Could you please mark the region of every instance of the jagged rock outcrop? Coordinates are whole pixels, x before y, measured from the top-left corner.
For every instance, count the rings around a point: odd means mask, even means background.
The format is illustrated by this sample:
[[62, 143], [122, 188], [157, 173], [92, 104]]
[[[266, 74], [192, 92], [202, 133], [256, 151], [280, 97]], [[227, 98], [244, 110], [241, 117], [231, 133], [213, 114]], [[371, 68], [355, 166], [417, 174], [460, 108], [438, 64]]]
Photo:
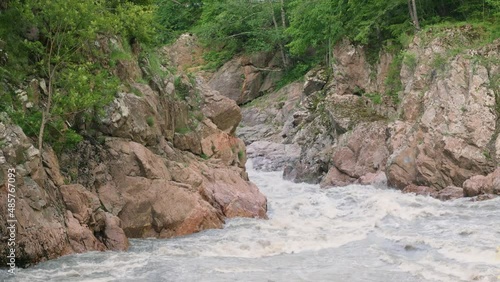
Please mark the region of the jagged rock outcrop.
[[199, 66], [203, 64], [203, 49], [200, 45], [196, 37], [197, 36], [187, 33], [182, 35], [172, 44], [166, 46], [162, 49], [164, 56], [168, 57], [168, 61], [170, 65], [175, 68], [180, 72], [192, 70], [198, 70]]
[[[17, 220], [16, 254], [18, 267], [76, 252], [128, 249], [128, 238], [158, 237], [163, 238], [188, 234], [209, 228], [221, 228], [227, 217], [247, 217], [266, 218], [267, 200], [249, 179], [245, 171], [246, 151], [244, 142], [233, 135], [241, 119], [241, 111], [235, 102], [209, 87], [202, 76], [191, 77], [183, 73], [184, 66], [179, 66], [180, 73], [176, 77], [172, 75], [162, 76], [151, 73], [147, 60], [140, 63], [128, 59], [126, 64], [119, 64], [116, 73], [123, 81], [113, 102], [104, 108], [104, 117], [94, 119], [80, 128], [86, 138], [74, 150], [66, 151], [58, 156], [46, 145], [42, 157], [29, 138], [3, 114], [0, 119], [0, 200], [7, 204], [8, 169], [16, 169], [16, 209], [14, 213]], [[191, 36], [183, 36], [177, 44], [186, 46], [170, 53], [171, 64], [187, 64], [185, 52], [190, 52]], [[4, 235], [0, 243], [2, 262], [6, 261], [8, 237]], [[0, 207], [0, 219], [6, 222], [8, 213], [6, 204]], [[148, 78], [148, 83], [137, 83], [137, 69]], [[105, 39], [96, 43], [106, 52], [112, 49]], [[5, 224], [1, 229], [2, 234], [8, 234]], [[120, 48], [120, 42], [111, 42], [115, 48]]]
[[[402, 82], [406, 85], [401, 105], [403, 123], [396, 124], [392, 140], [401, 140], [390, 144], [391, 155], [388, 166], [388, 174], [389, 184], [401, 188], [412, 183], [434, 187], [439, 190], [451, 185], [460, 187], [468, 178], [479, 174], [483, 175], [493, 171], [498, 161], [493, 157], [497, 154], [489, 144], [494, 144], [497, 118], [495, 94], [490, 82], [499, 73], [488, 71], [489, 66], [475, 61], [466, 54], [461, 54], [449, 58], [449, 62], [442, 66], [435, 66], [431, 63], [438, 57], [444, 57], [449, 46], [443, 38], [437, 38], [427, 44], [422, 43], [417, 37], [408, 52], [412, 52], [419, 64], [412, 72], [406, 65], [402, 69]], [[492, 50], [498, 50], [499, 41], [482, 49], [465, 51], [487, 60], [492, 56]]]
[[[237, 130], [247, 143], [255, 142], [250, 133], [267, 138], [280, 132], [283, 139], [275, 138], [275, 142], [297, 144], [303, 148], [297, 161], [289, 164], [284, 171], [284, 177], [293, 181], [320, 182], [323, 187], [347, 185], [353, 183], [387, 185], [409, 192], [428, 194], [443, 199], [455, 198], [460, 195], [473, 196], [498, 192], [492, 186], [493, 172], [500, 161], [498, 129], [498, 58], [500, 50], [500, 41], [495, 41], [483, 47], [476, 48], [477, 30], [469, 26], [442, 30], [438, 37], [429, 32], [418, 34], [400, 58], [382, 51], [375, 66], [368, 63], [364, 49], [350, 44], [345, 41], [334, 47], [336, 61], [329, 78], [321, 68], [312, 69], [305, 77], [306, 81], [294, 105], [287, 121], [280, 121], [257, 131], [246, 120], [251, 118], [260, 122], [273, 119], [269, 109], [257, 110], [258, 106], [253, 105], [243, 112], [243, 127]], [[451, 51], [459, 41], [461, 52]], [[260, 103], [265, 104], [273, 99], [264, 97]], [[399, 74], [399, 80], [393, 76], [396, 70]], [[386, 80], [390, 74], [392, 80]]]
[[253, 165], [255, 169], [274, 170], [281, 170], [297, 160], [303, 151], [300, 145], [285, 141], [289, 132], [296, 130], [296, 120], [298, 116], [294, 115], [295, 107], [300, 101], [303, 90], [303, 83], [292, 83], [275, 92], [269, 94], [264, 97], [258, 98], [242, 108], [243, 119], [240, 126], [237, 130], [236, 134], [248, 144], [247, 151], [249, 158], [253, 158]]
[[[79, 252], [95, 250], [126, 250], [128, 246], [128, 241], [120, 227], [120, 222], [113, 218], [101, 209], [99, 200], [82, 186], [74, 185], [64, 185], [63, 178], [60, 173], [58, 161], [53, 151], [49, 150], [43, 152], [43, 164], [39, 152], [18, 126], [14, 125], [4, 115], [0, 124], [0, 142], [1, 146], [0, 165], [1, 170], [0, 175], [1, 184], [0, 198], [3, 203], [7, 203], [8, 198], [15, 199], [13, 210], [8, 210], [7, 204], [0, 206], [1, 218], [5, 223], [10, 219], [17, 220], [15, 242], [17, 266], [24, 266], [74, 252]], [[5, 229], [7, 225], [1, 226], [4, 236], [0, 244], [3, 248], [2, 259], [6, 258], [8, 249], [7, 240], [9, 232]], [[9, 183], [15, 185], [15, 189], [11, 191], [5, 186]], [[15, 169], [15, 176], [8, 174], [9, 169]]]
[[[0, 220], [5, 223], [9, 220], [17, 220], [15, 233], [16, 265], [21, 266], [57, 257], [72, 252], [69, 244], [65, 224], [65, 211], [62, 207], [61, 197], [56, 185], [50, 177], [50, 170], [46, 170], [42, 165], [39, 152], [18, 126], [12, 124], [6, 116], [2, 115], [0, 126], [0, 201], [4, 204], [0, 205]], [[0, 243], [1, 262], [4, 266], [10, 248], [7, 245], [10, 232], [7, 228], [7, 224], [2, 224], [0, 228], [2, 236]], [[10, 194], [15, 201], [14, 210], [8, 211], [7, 202]], [[14, 192], [8, 192], [8, 182], [15, 186]], [[8, 174], [10, 168], [15, 170], [15, 176]]]
[[280, 67], [281, 62], [277, 53], [260, 52], [249, 56], [238, 57], [231, 60], [224, 64], [211, 78], [209, 82], [210, 87], [219, 91], [223, 95], [235, 101], [240, 105], [244, 104], [256, 98], [273, 89], [276, 82], [283, 76]]
[[242, 107], [242, 122], [236, 133], [238, 137], [242, 139], [247, 144], [257, 141], [265, 140], [280, 143], [289, 130], [291, 130], [296, 126], [293, 115], [296, 110], [296, 106], [300, 103], [303, 94], [303, 84], [296, 82], [288, 85], [277, 91], [260, 98], [254, 100], [249, 104]]
[[190, 153], [182, 152], [165, 142], [153, 149], [156, 153], [141, 144], [121, 138], [108, 138], [102, 146], [96, 146], [86, 143], [82, 144], [78, 156], [73, 156], [79, 166], [84, 168], [79, 174], [79, 180], [82, 184], [95, 190], [104, 208], [121, 220], [123, 230], [128, 237], [140, 238], [149, 237], [169, 237], [188, 234], [209, 228], [221, 228], [225, 217], [243, 216], [256, 217], [265, 217], [266, 209], [266, 199], [251, 182], [244, 179], [245, 173], [241, 168], [227, 165], [218, 160], [203, 160]]
[[252, 143], [247, 147], [247, 151], [248, 157], [252, 159], [253, 168], [260, 170], [271, 171], [282, 170], [286, 166], [294, 162], [299, 158], [301, 150], [300, 146], [293, 144], [282, 144], [273, 142], [265, 141], [257, 141]]
[[[370, 179], [375, 182], [377, 178], [370, 174], [384, 173], [389, 152], [385, 144], [386, 138], [386, 125], [384, 121], [379, 122], [365, 123], [358, 125], [353, 131], [341, 135], [338, 140], [337, 145], [333, 149], [331, 160], [333, 168], [329, 169], [333, 171], [328, 174], [322, 179], [321, 186], [339, 186], [338, 180], [340, 179], [345, 184], [350, 184], [363, 177], [363, 183], [368, 184]], [[378, 178], [385, 178], [382, 176], [378, 176]]]

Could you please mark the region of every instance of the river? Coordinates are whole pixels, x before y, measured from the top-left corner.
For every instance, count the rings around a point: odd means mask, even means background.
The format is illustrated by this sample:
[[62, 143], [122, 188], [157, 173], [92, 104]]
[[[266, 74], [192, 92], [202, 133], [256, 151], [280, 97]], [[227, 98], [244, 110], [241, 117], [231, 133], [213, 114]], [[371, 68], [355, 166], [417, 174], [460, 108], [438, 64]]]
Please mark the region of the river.
[[481, 202], [472, 202], [469, 198], [445, 202], [428, 197], [403, 194], [396, 190], [354, 185], [340, 188], [320, 189], [318, 185], [292, 183], [282, 180], [280, 172], [262, 172], [248, 168], [251, 179], [268, 198], [269, 220], [239, 218], [227, 221], [224, 230], [210, 230], [179, 238], [161, 240], [157, 239], [133, 239], [129, 252], [95, 252], [68, 256], [42, 263], [32, 268], [20, 270], [15, 277], [8, 276], [5, 270], [0, 271], [0, 278], [4, 281], [132, 281], [137, 282], [152, 281], [364, 281], [500, 281], [500, 255], [495, 253], [500, 246], [500, 198]]

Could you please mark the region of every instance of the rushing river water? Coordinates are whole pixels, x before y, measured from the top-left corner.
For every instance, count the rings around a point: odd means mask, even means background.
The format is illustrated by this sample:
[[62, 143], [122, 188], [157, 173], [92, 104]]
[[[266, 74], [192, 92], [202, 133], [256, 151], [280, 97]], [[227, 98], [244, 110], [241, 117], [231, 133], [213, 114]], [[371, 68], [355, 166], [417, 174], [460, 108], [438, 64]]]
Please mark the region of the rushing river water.
[[250, 177], [268, 198], [269, 220], [249, 219], [230, 219], [222, 230], [210, 230], [179, 238], [164, 240], [151, 239], [131, 240], [131, 247], [129, 252], [98, 252], [67, 256], [19, 271], [15, 277], [8, 276], [5, 270], [0, 271], [0, 279], [6, 281], [183, 281], [382, 281], [500, 281], [500, 258], [496, 251], [500, 246], [500, 198], [482, 202], [472, 202], [467, 199], [443, 202], [427, 197], [404, 194], [394, 190], [354, 185], [342, 188], [320, 189], [317, 185], [295, 184], [282, 180], [280, 172], [259, 172], [249, 169]]

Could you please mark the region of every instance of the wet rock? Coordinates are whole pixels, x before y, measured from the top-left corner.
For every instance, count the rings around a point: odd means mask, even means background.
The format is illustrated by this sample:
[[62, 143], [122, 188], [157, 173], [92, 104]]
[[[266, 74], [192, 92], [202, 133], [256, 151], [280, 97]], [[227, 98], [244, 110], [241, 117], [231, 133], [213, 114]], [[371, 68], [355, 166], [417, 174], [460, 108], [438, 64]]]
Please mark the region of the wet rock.
[[498, 195], [486, 194], [482, 194], [471, 198], [471, 201], [475, 201], [473, 202], [480, 201], [484, 201], [494, 199], [498, 197]]
[[470, 178], [463, 183], [464, 192], [464, 196], [472, 197], [484, 194], [500, 194], [500, 168], [497, 168], [495, 171], [485, 176], [483, 175], [477, 175]]
[[267, 218], [266, 212], [267, 210], [267, 200], [264, 195], [260, 193], [258, 189], [254, 184], [243, 179], [235, 168], [220, 168], [212, 171], [206, 177], [201, 188], [204, 198], [208, 199], [212, 206], [219, 207], [226, 217], [244, 217]]
[[[228, 165], [223, 158], [215, 158], [202, 162], [201, 159], [175, 148], [169, 148], [166, 143], [162, 152], [168, 154], [164, 156], [155, 153], [141, 144], [117, 138], [108, 138], [102, 151], [97, 151], [102, 162], [93, 164], [87, 164], [97, 178], [82, 179], [82, 183], [88, 181], [88, 186], [99, 192], [99, 198], [105, 208], [121, 220], [121, 227], [126, 235], [133, 238], [156, 237], [170, 237], [188, 234], [210, 228], [221, 228], [225, 217], [241, 216], [258, 217], [265, 217], [266, 207], [266, 199], [251, 182], [245, 180], [244, 171], [238, 164]], [[243, 165], [246, 156], [241, 156]], [[230, 138], [236, 138], [223, 133]], [[102, 239], [106, 243], [108, 239]]]
[[299, 157], [301, 152], [301, 148], [297, 145], [293, 144], [282, 144], [266, 141], [258, 141], [251, 144], [247, 147], [247, 151], [248, 157], [252, 159], [253, 168], [261, 170], [270, 171], [282, 170], [285, 166], [290, 164], [296, 161]]
[[334, 186], [340, 187], [349, 185], [355, 182], [357, 180], [356, 179], [349, 176], [349, 175], [345, 174], [340, 171], [335, 167], [332, 167], [328, 172], [323, 178], [320, 183], [320, 187], [324, 188]]
[[[384, 171], [389, 152], [385, 144], [386, 134], [385, 136], [386, 126], [384, 122], [370, 123], [360, 125], [351, 133], [342, 135], [338, 143], [346, 145], [336, 147], [333, 152], [332, 161], [334, 165], [330, 170], [334, 170], [333, 175], [339, 175], [334, 171], [337, 170], [351, 179], [357, 179], [370, 173], [374, 174]], [[343, 179], [348, 179], [344, 177]]]
[[464, 182], [463, 186], [464, 190], [464, 196], [468, 197], [472, 197], [477, 196], [486, 192], [491, 185], [490, 178], [489, 180], [486, 176], [478, 175], [479, 176], [474, 176]]
[[69, 242], [73, 251], [77, 253], [81, 253], [87, 251], [103, 251], [106, 249], [105, 245], [96, 238], [91, 230], [85, 226], [82, 226], [79, 220], [72, 216], [71, 211], [67, 211], [66, 218], [66, 222]]
[[464, 189], [459, 187], [451, 186], [449, 186], [439, 191], [437, 195], [437, 198], [444, 201], [449, 200], [457, 199], [458, 198], [462, 198], [464, 195]]
[[[487, 86], [492, 77], [485, 66], [476, 64], [463, 54], [451, 58], [446, 67], [440, 70], [441, 74], [429, 80], [428, 74], [432, 71], [431, 63], [437, 55], [442, 57], [448, 43], [443, 41], [445, 37], [440, 37], [425, 45], [417, 39], [408, 51], [415, 55], [419, 65], [414, 71], [402, 70], [402, 82], [406, 85], [401, 107], [406, 128], [401, 131], [404, 141], [391, 149], [392, 153], [388, 167], [389, 184], [402, 188], [410, 183], [420, 183], [440, 189], [450, 186], [461, 187], [464, 181], [476, 175], [486, 175], [495, 169], [494, 159], [490, 157], [489, 150], [486, 145], [493, 141], [496, 119], [496, 115], [491, 108], [495, 104], [492, 89]], [[482, 184], [466, 184], [465, 191], [466, 195], [475, 195], [481, 192]], [[475, 51], [479, 54], [486, 52], [482, 49]], [[470, 39], [463, 38], [465, 43]], [[409, 164], [413, 164], [413, 169]]]
[[76, 219], [81, 223], [87, 223], [90, 219], [92, 215], [101, 205], [98, 197], [79, 184], [74, 184], [72, 185], [62, 185], [60, 189], [63, 199], [67, 209], [71, 212], [72, 217]]
[[358, 183], [362, 185], [372, 185], [378, 187], [386, 187], [387, 185], [387, 178], [386, 174], [382, 171], [380, 171], [376, 173], [368, 173], [362, 176], [358, 179]]
[[104, 235], [102, 241], [106, 245], [107, 249], [117, 251], [124, 251], [128, 250], [129, 244], [128, 238], [126, 237], [125, 233], [121, 227], [121, 220], [117, 217], [109, 213], [105, 213], [105, 224]]
[[402, 189], [403, 193], [414, 193], [417, 195], [431, 196], [436, 197], [437, 193], [436, 189], [430, 187], [424, 186], [419, 186], [412, 184], [411, 184]]

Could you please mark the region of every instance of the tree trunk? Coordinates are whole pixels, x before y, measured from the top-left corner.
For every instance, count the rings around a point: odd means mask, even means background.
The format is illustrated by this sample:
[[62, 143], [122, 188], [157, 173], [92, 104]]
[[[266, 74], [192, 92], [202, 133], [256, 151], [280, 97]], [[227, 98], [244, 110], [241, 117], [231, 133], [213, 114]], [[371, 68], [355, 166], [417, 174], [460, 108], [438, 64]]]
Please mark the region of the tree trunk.
[[414, 25], [416, 30], [420, 30], [419, 22], [418, 17], [416, 6], [416, 0], [408, 0], [408, 7], [413, 25]]
[[[47, 62], [47, 75], [48, 79], [47, 96], [47, 103], [45, 108], [42, 113], [42, 119], [39, 132], [38, 139], [38, 147], [40, 154], [40, 159], [43, 160], [42, 155], [44, 133], [46, 124], [50, 118], [50, 113], [52, 104], [53, 86], [54, 79], [57, 66], [51, 66], [51, 62], [54, 51], [55, 40], [52, 39], [49, 44], [50, 44]], [[57, 53], [59, 55], [59, 48]]]
[[[277, 23], [274, 11], [272, 0], [268, 0], [269, 4], [270, 4], [272, 17], [273, 23], [275, 27], [277, 33], [279, 34], [279, 27]], [[284, 69], [285, 68], [287, 68], [287, 62], [285, 53], [283, 45], [281, 42], [277, 42], [279, 46]]]
[[417, 30], [420, 30], [419, 22], [418, 17], [416, 5], [416, 0], [412, 0], [412, 4], [414, 16], [415, 17], [414, 20], [415, 26]]
[[45, 108], [42, 113], [42, 119], [38, 137], [38, 147], [40, 154], [40, 158], [42, 159], [43, 140], [44, 134], [45, 126], [49, 118], [52, 99], [52, 78], [53, 77], [49, 76], [48, 81], [48, 95], [47, 104]]
[[285, 30], [286, 27], [286, 16], [284, 6], [284, 0], [281, 0], [281, 15], [282, 25]]

